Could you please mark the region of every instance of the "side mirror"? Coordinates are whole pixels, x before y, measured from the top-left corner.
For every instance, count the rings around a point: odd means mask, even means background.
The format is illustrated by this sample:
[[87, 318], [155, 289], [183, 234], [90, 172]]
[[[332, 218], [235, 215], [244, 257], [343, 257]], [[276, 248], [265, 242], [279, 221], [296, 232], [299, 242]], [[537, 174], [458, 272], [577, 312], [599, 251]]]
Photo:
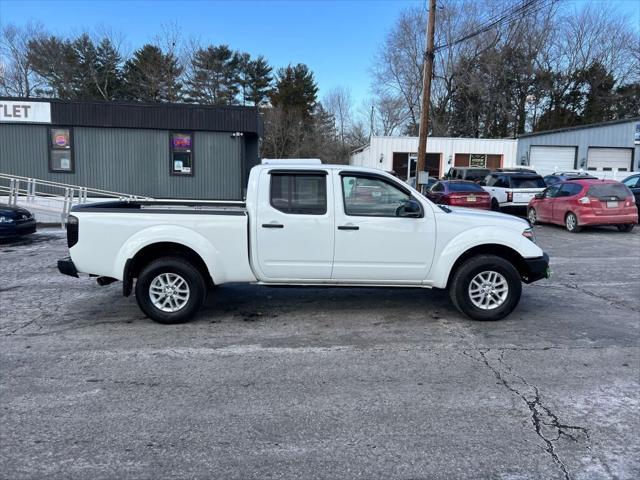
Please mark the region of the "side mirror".
[[420, 204], [417, 200], [413, 199], [408, 199], [402, 205], [397, 208], [396, 212], [396, 216], [402, 217], [417, 218], [422, 215], [422, 209]]
[[534, 198], [539, 199], [540, 199], [544, 198], [545, 194], [545, 192], [542, 192], [535, 194]]

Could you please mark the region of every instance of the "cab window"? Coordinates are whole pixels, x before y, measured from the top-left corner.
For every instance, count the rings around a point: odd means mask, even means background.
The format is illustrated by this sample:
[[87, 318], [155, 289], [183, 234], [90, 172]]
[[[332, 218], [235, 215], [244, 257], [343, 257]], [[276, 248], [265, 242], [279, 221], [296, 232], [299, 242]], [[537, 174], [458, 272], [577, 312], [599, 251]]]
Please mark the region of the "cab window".
[[271, 173], [270, 202], [272, 207], [284, 213], [291, 214], [322, 215], [326, 213], [327, 209], [326, 184], [326, 175], [322, 174], [283, 174]]
[[385, 180], [366, 176], [350, 175], [342, 175], [342, 184], [344, 203], [344, 210], [346, 215], [355, 216], [369, 216], [396, 217], [399, 207], [403, 206], [408, 199], [412, 198], [409, 194]]

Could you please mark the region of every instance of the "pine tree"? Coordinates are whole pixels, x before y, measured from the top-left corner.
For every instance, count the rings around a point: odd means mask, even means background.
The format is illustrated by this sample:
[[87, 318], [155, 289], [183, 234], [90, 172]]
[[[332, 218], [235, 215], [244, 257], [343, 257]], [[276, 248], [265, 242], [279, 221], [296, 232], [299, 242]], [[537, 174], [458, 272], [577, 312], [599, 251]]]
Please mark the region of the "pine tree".
[[249, 102], [258, 107], [262, 106], [268, 102], [269, 95], [272, 89], [273, 78], [272, 73], [272, 67], [269, 66], [267, 60], [262, 56], [248, 63], [248, 76], [249, 80], [247, 93], [246, 97]]
[[171, 53], [164, 54], [158, 46], [147, 44], [134, 52], [133, 56], [125, 65], [124, 70], [125, 98], [132, 100], [148, 102], [175, 102], [180, 100], [182, 85], [179, 79], [183, 70], [175, 56]]
[[318, 89], [313, 74], [305, 64], [298, 64], [295, 66], [288, 66], [279, 70], [277, 76], [275, 88], [271, 93], [270, 97], [272, 105], [276, 107], [281, 107], [287, 110], [297, 110], [301, 112], [305, 120], [309, 120], [316, 106]]
[[218, 105], [228, 105], [237, 103], [240, 58], [237, 52], [231, 51], [227, 45], [210, 46], [205, 49], [198, 49], [193, 55], [191, 59], [192, 74], [188, 82], [189, 86], [188, 96], [193, 102]]

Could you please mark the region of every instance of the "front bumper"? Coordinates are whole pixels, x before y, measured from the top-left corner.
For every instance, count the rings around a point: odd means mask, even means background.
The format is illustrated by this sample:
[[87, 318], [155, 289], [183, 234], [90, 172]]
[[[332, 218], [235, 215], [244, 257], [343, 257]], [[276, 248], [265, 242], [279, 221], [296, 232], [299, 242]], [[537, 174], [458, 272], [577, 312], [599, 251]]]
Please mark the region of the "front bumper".
[[36, 222], [35, 218], [27, 220], [14, 223], [6, 223], [0, 224], [0, 237], [6, 237], [24, 235], [31, 234], [36, 232]]
[[522, 277], [523, 282], [528, 284], [544, 278], [549, 278], [551, 274], [549, 266], [549, 256], [545, 252], [542, 257], [530, 258], [524, 258], [525, 266], [525, 271]]
[[78, 272], [73, 262], [70, 257], [66, 257], [66, 258], [58, 260], [58, 269], [60, 273], [78, 278]]

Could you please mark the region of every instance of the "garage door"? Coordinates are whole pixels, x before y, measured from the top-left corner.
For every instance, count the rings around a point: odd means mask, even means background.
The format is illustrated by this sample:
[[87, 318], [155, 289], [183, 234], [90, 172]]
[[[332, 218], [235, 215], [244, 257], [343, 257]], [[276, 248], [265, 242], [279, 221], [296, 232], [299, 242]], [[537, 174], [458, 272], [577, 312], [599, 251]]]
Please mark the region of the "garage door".
[[593, 171], [627, 171], [631, 168], [632, 150], [624, 148], [592, 148], [594, 147], [588, 149], [587, 169]]
[[542, 146], [531, 146], [530, 151], [529, 165], [542, 175], [547, 175], [557, 171], [575, 170], [576, 147]]

